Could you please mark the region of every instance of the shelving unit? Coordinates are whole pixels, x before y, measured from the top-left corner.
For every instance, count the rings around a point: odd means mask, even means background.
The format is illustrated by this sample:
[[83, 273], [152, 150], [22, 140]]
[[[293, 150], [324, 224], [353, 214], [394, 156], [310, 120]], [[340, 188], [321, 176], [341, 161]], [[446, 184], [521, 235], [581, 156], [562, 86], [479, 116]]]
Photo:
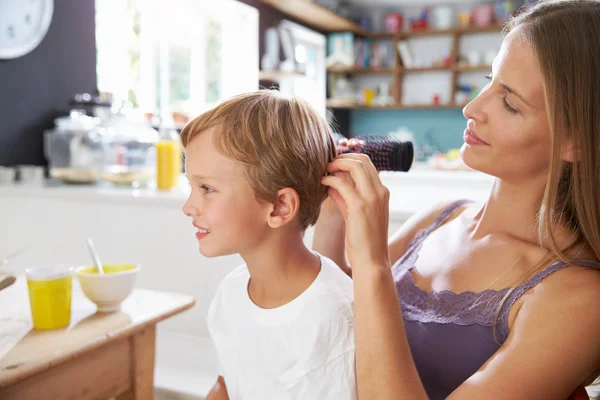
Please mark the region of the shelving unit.
[[[409, 74], [433, 72], [449, 72], [451, 85], [450, 92], [451, 100], [453, 100], [458, 88], [458, 81], [461, 73], [476, 72], [484, 72], [489, 70], [490, 66], [486, 65], [471, 66], [458, 64], [457, 60], [460, 53], [460, 39], [463, 35], [499, 32], [503, 29], [499, 26], [492, 26], [482, 28], [476, 27], [441, 30], [426, 30], [402, 33], [393, 36], [393, 42], [395, 54], [394, 67], [385, 69], [374, 70], [369, 68], [341, 67], [328, 67], [328, 73], [360, 74], [375, 73], [388, 73], [392, 75], [391, 94], [395, 104], [387, 106], [350, 105], [346, 106], [327, 106], [330, 108], [347, 109], [440, 109], [460, 108], [464, 106], [452, 103], [443, 105], [423, 104], [424, 105], [402, 104], [401, 100], [405, 77]], [[449, 66], [433, 66], [414, 68], [407, 68], [402, 65], [397, 49], [397, 43], [401, 40], [434, 36], [452, 36], [450, 55], [452, 62]]]
[[[499, 32], [503, 31], [501, 25], [494, 25], [483, 27], [459, 27], [448, 29], [429, 29], [398, 33], [377, 33], [367, 32], [358, 25], [338, 15], [324, 7], [310, 0], [261, 0], [262, 2], [270, 5], [283, 13], [319, 30], [326, 32], [351, 32], [356, 35], [366, 37], [372, 40], [392, 40], [395, 55], [393, 68], [368, 68], [335, 66], [327, 69], [328, 73], [336, 74], [361, 75], [390, 74], [392, 79], [391, 86], [391, 97], [395, 100], [393, 104], [384, 106], [376, 105], [348, 104], [342, 105], [328, 101], [328, 108], [344, 109], [437, 109], [460, 108], [464, 105], [458, 105], [453, 103], [458, 87], [458, 80], [461, 73], [484, 71], [489, 70], [489, 65], [471, 66], [457, 64], [460, 51], [460, 40], [463, 35]], [[451, 65], [442, 67], [405, 68], [401, 62], [397, 47], [398, 41], [434, 36], [450, 36], [452, 40], [450, 55]], [[422, 73], [428, 72], [446, 72], [450, 73], [451, 85], [450, 93], [452, 101], [448, 104], [435, 105], [431, 104], [416, 105], [412, 104], [402, 104], [403, 81], [407, 74]]]

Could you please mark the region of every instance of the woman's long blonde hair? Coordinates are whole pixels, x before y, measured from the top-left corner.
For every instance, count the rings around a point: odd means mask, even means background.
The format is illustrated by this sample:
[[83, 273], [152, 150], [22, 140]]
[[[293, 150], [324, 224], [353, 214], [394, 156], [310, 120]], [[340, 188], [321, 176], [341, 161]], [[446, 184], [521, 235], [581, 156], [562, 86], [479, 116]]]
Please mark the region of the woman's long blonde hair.
[[[546, 108], [548, 113], [552, 147], [547, 183], [538, 218], [538, 231], [541, 245], [549, 250], [555, 259], [571, 264], [578, 264], [573, 256], [568, 256], [567, 251], [574, 247], [583, 247], [592, 251], [596, 259], [600, 259], [600, 49], [600, 0], [552, 0], [541, 1], [512, 19], [507, 26], [507, 30], [519, 29], [519, 34], [534, 50], [543, 75]], [[568, 248], [560, 248], [553, 234], [553, 227], [566, 226], [573, 234], [573, 240]], [[573, 150], [573, 162], [563, 160], [565, 151], [570, 145]]]
[[[548, 114], [551, 138], [551, 154], [547, 183], [538, 216], [538, 232], [540, 244], [550, 252], [550, 259], [559, 260], [570, 265], [578, 265], [576, 255], [568, 252], [577, 247], [591, 250], [596, 260], [600, 259], [600, 75], [600, 0], [541, 0], [509, 21], [505, 30], [519, 30], [519, 34], [534, 51], [543, 75], [546, 110]], [[565, 248], [559, 246], [553, 233], [556, 227], [566, 227], [573, 235], [570, 245]], [[502, 307], [513, 290], [509, 290], [497, 310], [494, 333], [496, 339], [496, 326]], [[549, 260], [546, 258], [530, 272], [529, 279]], [[566, 150], [570, 147], [573, 153], [572, 161], [565, 161]]]

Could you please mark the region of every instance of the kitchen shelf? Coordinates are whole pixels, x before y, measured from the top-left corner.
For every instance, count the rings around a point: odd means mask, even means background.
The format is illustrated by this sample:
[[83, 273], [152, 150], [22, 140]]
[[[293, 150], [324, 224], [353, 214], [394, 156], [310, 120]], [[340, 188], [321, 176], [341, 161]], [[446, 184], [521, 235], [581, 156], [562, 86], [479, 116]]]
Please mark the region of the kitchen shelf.
[[429, 67], [409, 68], [400, 67], [394, 68], [367, 68], [355, 67], [337, 66], [329, 67], [327, 70], [328, 73], [361, 74], [396, 74], [400, 72], [405, 73], [416, 73], [427, 72], [446, 71], [450, 72], [454, 71], [459, 72], [472, 72], [487, 71], [490, 69], [490, 65], [485, 64], [483, 65], [474, 66], [464, 65], [456, 65], [449, 67], [441, 67], [433, 66]]
[[489, 26], [483, 27], [471, 27], [461, 28], [461, 27], [446, 29], [430, 29], [418, 30], [409, 32], [405, 32], [398, 35], [399, 39], [419, 37], [433, 36], [452, 35], [461, 35], [483, 33], [489, 33], [498, 32], [502, 31], [502, 26], [494, 24]]
[[499, 25], [494, 25], [483, 27], [454, 28], [441, 30], [435, 29], [426, 29], [400, 33], [396, 34], [392, 33], [379, 33], [369, 32], [363, 29], [357, 24], [337, 14], [312, 0], [261, 0], [262, 2], [303, 23], [325, 32], [351, 32], [374, 39], [388, 40], [412, 37], [443, 35], [451, 35], [456, 34], [461, 35], [475, 33], [498, 32], [503, 28]]
[[419, 104], [403, 105], [399, 107], [402, 109], [408, 109], [406, 110], [417, 109], [460, 109], [464, 107], [463, 105], [453, 104], [455, 103], [451, 103], [447, 104], [441, 104], [437, 105], [431, 104]]
[[399, 34], [391, 33], [369, 33], [368, 35], [371, 39], [380, 40], [392, 40], [397, 39], [395, 38], [399, 36]]
[[457, 72], [476, 72], [481, 71], [486, 72], [484, 71], [489, 71], [491, 66], [488, 64], [483, 64], [485, 65], [473, 66], [466, 65], [458, 66], [458, 65], [453, 67], [452, 69]]
[[283, 13], [299, 21], [325, 32], [340, 32], [347, 31], [356, 33], [362, 35], [368, 35], [368, 33], [355, 23], [331, 11], [325, 7], [311, 1], [289, 0], [262, 0], [262, 2], [269, 5]]
[[442, 71], [452, 71], [452, 68], [448, 67], [437, 67], [434, 66], [430, 67], [409, 68], [405, 68], [401, 67], [401, 71], [405, 73], [429, 72]]
[[394, 68], [373, 68], [375, 67], [367, 68], [357, 67], [349, 66], [351, 67], [343, 66], [333, 66], [327, 68], [327, 72], [332, 73], [360, 74], [391, 74], [395, 73]]
[[461, 35], [469, 34], [486, 33], [500, 32], [505, 28], [501, 25], [497, 24], [491, 24], [493, 25], [482, 27], [474, 27], [460, 28], [456, 28], [456, 34]]
[[454, 103], [437, 105], [431, 104], [419, 104], [401, 105], [397, 104], [383, 105], [368, 105], [357, 103], [351, 103], [343, 104], [332, 102], [328, 100], [326, 106], [330, 109], [362, 109], [385, 110], [402, 110], [437, 109], [458, 109], [463, 107], [463, 105], [452, 104]]

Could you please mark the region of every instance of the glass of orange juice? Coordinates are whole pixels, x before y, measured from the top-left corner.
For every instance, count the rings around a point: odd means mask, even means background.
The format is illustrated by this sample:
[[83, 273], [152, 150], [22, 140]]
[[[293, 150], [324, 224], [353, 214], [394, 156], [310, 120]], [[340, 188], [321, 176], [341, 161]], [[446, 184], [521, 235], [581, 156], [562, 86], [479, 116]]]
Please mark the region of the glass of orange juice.
[[72, 268], [57, 266], [50, 267], [39, 267], [29, 268], [25, 270], [26, 275], [33, 325], [35, 329], [43, 330], [56, 329], [68, 326], [70, 322], [71, 312], [72, 282], [73, 273]]

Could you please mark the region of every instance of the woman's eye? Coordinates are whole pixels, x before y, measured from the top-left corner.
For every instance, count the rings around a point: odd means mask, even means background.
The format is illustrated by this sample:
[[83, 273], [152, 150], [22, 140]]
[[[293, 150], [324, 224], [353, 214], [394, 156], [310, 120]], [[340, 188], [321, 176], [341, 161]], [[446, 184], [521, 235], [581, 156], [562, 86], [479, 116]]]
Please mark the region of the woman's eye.
[[[518, 110], [517, 110], [511, 106], [510, 105], [506, 100], [506, 95], [502, 100], [504, 108], [511, 113], [514, 114], [518, 113]], [[491, 73], [487, 75], [486, 74], [485, 78], [491, 81], [493, 78]]]
[[516, 114], [518, 111], [509, 105], [507, 101], [506, 102], [506, 97], [505, 97], [502, 99], [504, 107], [510, 112], [514, 114]]

